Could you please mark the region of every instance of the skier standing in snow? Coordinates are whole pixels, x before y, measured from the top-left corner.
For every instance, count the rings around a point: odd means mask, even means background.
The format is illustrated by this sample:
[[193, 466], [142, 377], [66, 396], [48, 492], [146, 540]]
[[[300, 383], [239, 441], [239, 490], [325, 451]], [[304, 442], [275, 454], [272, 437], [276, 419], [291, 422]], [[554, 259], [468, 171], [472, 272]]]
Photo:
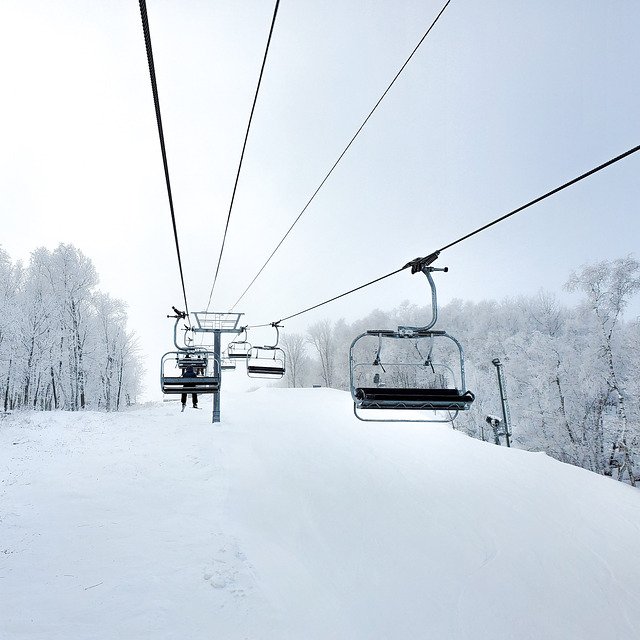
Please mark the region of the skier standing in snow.
[[[196, 378], [197, 374], [192, 366], [188, 366], [182, 371], [182, 376], [186, 378]], [[188, 393], [182, 393], [181, 397], [182, 410], [183, 412], [186, 406], [187, 397]], [[198, 408], [197, 403], [197, 393], [192, 393], [193, 408]], [[186, 387], [195, 385], [191, 385], [185, 384], [185, 388]]]

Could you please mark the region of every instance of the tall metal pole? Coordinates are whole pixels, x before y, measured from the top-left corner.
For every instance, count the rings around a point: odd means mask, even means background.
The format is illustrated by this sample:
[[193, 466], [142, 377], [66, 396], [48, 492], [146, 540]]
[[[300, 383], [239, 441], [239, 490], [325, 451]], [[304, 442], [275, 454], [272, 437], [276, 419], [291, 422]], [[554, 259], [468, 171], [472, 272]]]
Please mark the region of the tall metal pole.
[[220, 331], [214, 331], [214, 362], [215, 376], [218, 376], [219, 384], [218, 390], [213, 393], [213, 406], [212, 423], [216, 423], [220, 422], [220, 390], [222, 381], [221, 368], [221, 338]]
[[507, 447], [510, 447], [510, 435], [511, 437], [508, 404], [506, 394], [506, 389], [502, 379], [503, 366], [499, 359], [496, 358], [492, 360], [492, 364], [496, 367], [503, 415], [504, 432]]

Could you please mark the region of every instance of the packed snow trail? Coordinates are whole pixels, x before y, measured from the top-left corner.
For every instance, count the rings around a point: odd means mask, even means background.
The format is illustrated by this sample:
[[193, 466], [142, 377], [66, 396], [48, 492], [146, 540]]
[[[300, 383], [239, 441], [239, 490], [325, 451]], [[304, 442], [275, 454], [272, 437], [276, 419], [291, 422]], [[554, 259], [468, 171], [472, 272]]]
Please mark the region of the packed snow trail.
[[210, 424], [210, 410], [180, 412], [179, 403], [158, 404], [118, 414], [82, 413], [17, 413], [0, 422], [0, 468], [2, 475], [0, 519], [0, 637], [7, 640], [129, 639], [423, 639], [637, 639], [640, 635], [640, 491], [543, 456], [471, 440], [445, 425], [361, 423], [352, 416], [349, 394], [325, 389], [267, 389], [249, 393], [223, 395], [221, 424]]

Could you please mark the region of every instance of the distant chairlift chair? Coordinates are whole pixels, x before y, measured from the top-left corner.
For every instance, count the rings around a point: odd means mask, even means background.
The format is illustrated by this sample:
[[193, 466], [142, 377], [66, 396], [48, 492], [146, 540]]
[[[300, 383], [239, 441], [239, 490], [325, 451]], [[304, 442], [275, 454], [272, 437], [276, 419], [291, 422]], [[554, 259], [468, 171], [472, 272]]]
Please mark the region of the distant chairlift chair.
[[[208, 394], [217, 392], [220, 387], [220, 378], [213, 352], [201, 349], [194, 348], [165, 353], [161, 360], [161, 385], [163, 394], [181, 394], [185, 393]], [[181, 374], [191, 366], [197, 377], [185, 377]]]
[[[253, 346], [248, 342], [247, 327], [242, 327], [240, 330], [237, 338], [229, 344], [226, 350], [227, 358], [232, 361], [239, 360], [246, 360]], [[244, 335], [244, 339], [241, 339]]]
[[255, 378], [279, 379], [284, 376], [286, 368], [286, 361], [285, 352], [277, 346], [279, 341], [279, 328], [282, 326], [277, 323], [271, 323], [276, 330], [276, 341], [274, 345], [267, 345], [260, 347], [252, 347], [247, 358], [247, 376]]
[[221, 369], [224, 371], [235, 370], [236, 366], [236, 359], [234, 359], [229, 356], [227, 351], [223, 351], [221, 355]]

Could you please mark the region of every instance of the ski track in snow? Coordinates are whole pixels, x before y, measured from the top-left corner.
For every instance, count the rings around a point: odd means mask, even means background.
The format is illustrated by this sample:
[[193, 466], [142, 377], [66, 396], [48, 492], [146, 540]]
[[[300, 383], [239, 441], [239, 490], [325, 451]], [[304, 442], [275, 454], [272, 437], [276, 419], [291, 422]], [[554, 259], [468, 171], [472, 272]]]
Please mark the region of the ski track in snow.
[[0, 639], [135, 639], [414, 639], [638, 639], [640, 631], [640, 491], [536, 454], [503, 448], [470, 439], [444, 425], [359, 423], [352, 415], [349, 394], [325, 389], [303, 390], [265, 389], [246, 394], [223, 394], [222, 423], [211, 425], [209, 410], [180, 413], [178, 403], [155, 404], [120, 413], [16, 413], [0, 422]]

